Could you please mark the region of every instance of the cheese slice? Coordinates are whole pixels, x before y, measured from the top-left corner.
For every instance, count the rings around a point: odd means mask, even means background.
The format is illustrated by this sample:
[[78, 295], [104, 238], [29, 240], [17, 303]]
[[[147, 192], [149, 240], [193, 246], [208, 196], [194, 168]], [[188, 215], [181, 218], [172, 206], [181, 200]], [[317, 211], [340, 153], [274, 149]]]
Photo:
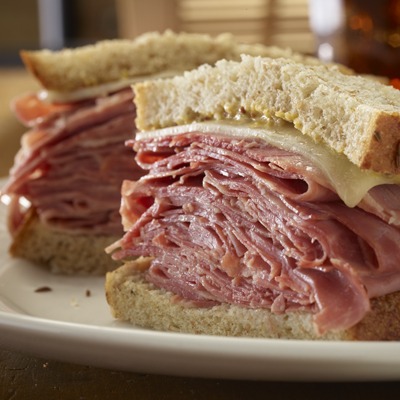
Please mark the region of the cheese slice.
[[103, 96], [130, 86], [140, 81], [158, 79], [167, 78], [182, 74], [182, 72], [178, 71], [169, 70], [157, 74], [136, 76], [135, 78], [123, 79], [94, 86], [86, 87], [70, 92], [64, 92], [48, 90], [44, 89], [39, 92], [38, 97], [43, 101], [55, 103], [65, 103], [78, 101]]
[[282, 149], [299, 154], [310, 160], [315, 166], [321, 170], [332, 187], [347, 206], [352, 207], [357, 205], [371, 188], [384, 184], [400, 184], [400, 175], [380, 174], [370, 170], [362, 170], [350, 161], [345, 155], [336, 153], [322, 143], [318, 143], [308, 136], [304, 135], [292, 125], [283, 121], [275, 122], [268, 120], [254, 122], [229, 120], [229, 121], [204, 122], [178, 126], [145, 132], [138, 132], [135, 137], [139, 139], [163, 137], [191, 132], [199, 132], [207, 134], [226, 136], [237, 138], [254, 138], [261, 139], [269, 144]]

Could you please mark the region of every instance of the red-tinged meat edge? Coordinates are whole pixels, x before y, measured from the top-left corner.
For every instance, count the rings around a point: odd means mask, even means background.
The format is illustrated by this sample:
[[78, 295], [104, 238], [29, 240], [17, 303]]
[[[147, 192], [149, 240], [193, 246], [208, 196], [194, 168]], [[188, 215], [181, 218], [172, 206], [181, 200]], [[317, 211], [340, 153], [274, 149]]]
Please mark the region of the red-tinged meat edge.
[[240, 140], [196, 133], [131, 142], [137, 152], [137, 163], [150, 172], [137, 182], [124, 182], [121, 214], [126, 232], [123, 238], [109, 249], [115, 251], [114, 257], [122, 259], [142, 255], [155, 257], [147, 275], [153, 283], [200, 305], [211, 305], [221, 302], [240, 304], [246, 307], [268, 307], [278, 313], [294, 310], [304, 310], [314, 313], [317, 330], [322, 333], [328, 330], [349, 328], [361, 320], [369, 309], [369, 298], [400, 289], [400, 252], [393, 253], [393, 249], [400, 244], [400, 231], [375, 215], [360, 208], [348, 209], [324, 181], [323, 176], [301, 156], [271, 147], [257, 140]]

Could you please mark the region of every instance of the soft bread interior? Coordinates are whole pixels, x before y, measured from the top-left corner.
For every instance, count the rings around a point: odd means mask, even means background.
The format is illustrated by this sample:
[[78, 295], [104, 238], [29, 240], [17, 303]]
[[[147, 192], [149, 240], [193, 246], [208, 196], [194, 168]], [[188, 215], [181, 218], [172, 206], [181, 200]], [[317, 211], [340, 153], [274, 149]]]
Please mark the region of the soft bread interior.
[[190, 123], [194, 121], [237, 119], [243, 116], [262, 123], [264, 117], [276, 116], [292, 123], [302, 133], [311, 137], [318, 142], [323, 142], [335, 152], [344, 154], [352, 163], [363, 169], [369, 169], [382, 173], [396, 174], [400, 172], [399, 152], [400, 130], [400, 115], [398, 109], [400, 102], [400, 91], [376, 81], [359, 76], [343, 74], [336, 66], [316, 65], [309, 65], [284, 58], [275, 59], [259, 57], [243, 56], [241, 62], [220, 60], [215, 67], [203, 66], [187, 73], [182, 77], [134, 84], [135, 98], [138, 112], [136, 122], [138, 128], [143, 131]]
[[10, 248], [10, 252], [13, 256], [24, 258], [47, 268], [54, 273], [70, 275], [103, 275], [121, 264], [113, 260], [103, 249], [115, 241], [119, 238], [115, 236], [99, 236], [84, 234], [73, 234], [53, 229], [41, 223], [35, 212], [31, 212], [26, 216], [26, 220], [17, 233]]

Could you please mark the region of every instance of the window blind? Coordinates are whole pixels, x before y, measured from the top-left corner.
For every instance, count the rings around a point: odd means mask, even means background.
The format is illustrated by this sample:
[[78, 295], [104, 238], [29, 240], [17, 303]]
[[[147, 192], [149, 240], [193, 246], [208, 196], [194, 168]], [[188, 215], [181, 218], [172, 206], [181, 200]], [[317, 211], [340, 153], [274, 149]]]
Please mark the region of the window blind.
[[308, 0], [145, 0], [116, 0], [120, 35], [124, 37], [133, 37], [150, 30], [157, 30], [162, 31], [169, 28], [175, 31], [180, 31], [206, 33], [213, 35], [225, 32], [231, 32], [241, 41], [251, 43], [260, 43], [285, 47], [290, 47], [300, 52], [309, 53], [314, 53], [314, 40], [309, 26], [308, 9]]
[[314, 53], [314, 40], [309, 26], [308, 13], [308, 0], [176, 0], [176, 11], [181, 30], [189, 32], [201, 32], [213, 34], [224, 32], [231, 32], [241, 40], [247, 42], [255, 42], [292, 48], [298, 51], [309, 53]]

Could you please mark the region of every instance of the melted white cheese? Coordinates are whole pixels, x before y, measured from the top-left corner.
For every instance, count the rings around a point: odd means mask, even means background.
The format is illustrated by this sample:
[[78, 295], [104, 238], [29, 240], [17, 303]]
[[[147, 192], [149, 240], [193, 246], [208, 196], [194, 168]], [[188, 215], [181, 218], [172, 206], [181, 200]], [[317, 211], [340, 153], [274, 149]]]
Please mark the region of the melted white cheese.
[[85, 87], [71, 92], [63, 92], [42, 89], [38, 95], [41, 101], [59, 103], [72, 102], [106, 95], [109, 93], [128, 87], [137, 82], [148, 80], [172, 77], [180, 74], [181, 72], [169, 70], [171, 71], [165, 71], [157, 74], [137, 76], [133, 78], [125, 79], [89, 87]]
[[259, 123], [238, 123], [234, 121], [224, 121], [223, 123], [219, 122], [194, 123], [147, 132], [137, 132], [137, 139], [162, 137], [189, 132], [199, 132], [241, 138], [256, 138], [264, 140], [269, 144], [279, 148], [299, 154], [312, 161], [325, 175], [327, 179], [347, 206], [352, 207], [356, 206], [370, 189], [381, 184], [400, 184], [400, 175], [393, 175], [381, 174], [368, 170], [362, 170], [348, 160], [346, 156], [336, 153], [324, 145], [313, 141], [310, 137], [304, 135], [290, 124], [282, 124], [272, 125], [267, 123], [265, 127]]

